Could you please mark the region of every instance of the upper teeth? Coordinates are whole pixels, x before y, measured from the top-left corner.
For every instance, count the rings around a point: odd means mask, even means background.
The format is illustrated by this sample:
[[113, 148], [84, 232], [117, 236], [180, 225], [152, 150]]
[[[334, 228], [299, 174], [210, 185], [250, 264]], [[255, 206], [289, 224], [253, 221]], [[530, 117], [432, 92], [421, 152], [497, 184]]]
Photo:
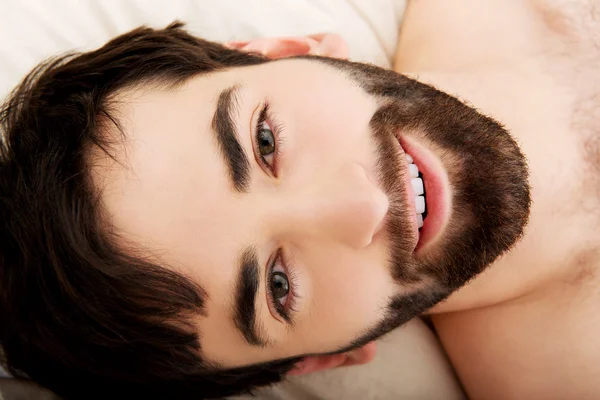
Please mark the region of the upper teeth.
[[418, 168], [414, 163], [413, 158], [408, 154], [406, 154], [406, 159], [408, 163], [409, 171], [411, 178], [411, 182], [412, 186], [415, 196], [416, 218], [418, 227], [421, 228], [423, 225], [423, 214], [426, 209], [426, 205], [424, 193], [424, 185], [422, 180], [419, 176], [419, 172]]

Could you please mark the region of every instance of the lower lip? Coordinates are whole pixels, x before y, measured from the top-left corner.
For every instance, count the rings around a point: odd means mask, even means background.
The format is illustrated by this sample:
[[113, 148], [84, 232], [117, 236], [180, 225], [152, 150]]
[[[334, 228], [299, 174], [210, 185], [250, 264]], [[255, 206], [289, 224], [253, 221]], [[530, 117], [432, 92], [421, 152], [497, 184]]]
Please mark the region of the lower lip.
[[405, 152], [411, 155], [420, 172], [422, 173], [425, 190], [427, 212], [427, 216], [424, 220], [424, 224], [419, 233], [419, 240], [416, 246], [415, 251], [417, 254], [435, 243], [440, 238], [448, 223], [450, 214], [451, 206], [450, 188], [448, 178], [444, 168], [438, 158], [433, 155], [430, 151], [424, 148], [409, 138], [403, 137], [398, 139]]

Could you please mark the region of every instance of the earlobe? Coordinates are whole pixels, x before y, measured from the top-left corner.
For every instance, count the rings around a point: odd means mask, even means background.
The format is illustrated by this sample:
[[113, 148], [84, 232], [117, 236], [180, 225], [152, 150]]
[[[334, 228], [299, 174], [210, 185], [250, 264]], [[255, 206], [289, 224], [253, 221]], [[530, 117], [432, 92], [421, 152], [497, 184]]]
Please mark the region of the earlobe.
[[313, 356], [307, 357], [302, 361], [297, 364], [293, 370], [288, 373], [292, 376], [306, 374], [319, 371], [337, 367], [343, 364], [346, 359], [346, 354], [337, 354], [335, 355]]
[[346, 353], [332, 355], [314, 356], [307, 357], [296, 365], [294, 369], [287, 374], [291, 376], [301, 375], [337, 367], [356, 365], [365, 364], [373, 360], [376, 354], [376, 342], [371, 342], [362, 347]]
[[349, 51], [348, 44], [342, 36], [335, 34], [327, 33], [325, 34], [318, 34], [309, 36], [311, 39], [316, 40], [319, 44], [319, 55], [334, 58], [344, 59], [348, 59], [349, 55]]
[[377, 350], [377, 346], [375, 340], [357, 349], [347, 353], [346, 352], [347, 358], [343, 366], [357, 365], [369, 363], [375, 358]]
[[304, 55], [316, 55], [337, 58], [348, 58], [348, 47], [345, 41], [341, 36], [334, 34], [317, 34], [315, 35], [296, 37], [286, 37], [257, 39], [249, 41], [233, 42], [227, 42], [224, 46], [234, 49], [247, 52], [259, 53], [273, 59]]

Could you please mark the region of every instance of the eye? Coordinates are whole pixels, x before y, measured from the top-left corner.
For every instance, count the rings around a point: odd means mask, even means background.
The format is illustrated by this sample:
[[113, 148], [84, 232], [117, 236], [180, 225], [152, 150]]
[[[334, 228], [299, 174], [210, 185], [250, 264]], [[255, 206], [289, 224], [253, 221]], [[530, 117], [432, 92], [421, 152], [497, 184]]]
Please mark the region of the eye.
[[268, 299], [271, 312], [276, 319], [280, 318], [289, 324], [293, 324], [293, 316], [297, 313], [296, 304], [298, 289], [298, 280], [293, 268], [286, 264], [286, 260], [280, 248], [271, 263], [267, 274], [267, 285]]
[[270, 288], [272, 299], [283, 307], [285, 307], [290, 289], [290, 283], [288, 278], [285, 272], [276, 270], [274, 269], [271, 274], [270, 283]]
[[273, 160], [272, 160], [276, 150], [276, 140], [275, 135], [267, 123], [268, 122], [262, 121], [258, 126], [256, 134], [256, 141], [258, 149], [262, 159], [272, 168], [273, 166]]
[[253, 137], [254, 155], [256, 160], [266, 173], [271, 176], [277, 178], [279, 173], [278, 169], [278, 165], [281, 154], [281, 150], [283, 139], [281, 133], [282, 128], [270, 113], [270, 106], [268, 102], [264, 102], [254, 129]]

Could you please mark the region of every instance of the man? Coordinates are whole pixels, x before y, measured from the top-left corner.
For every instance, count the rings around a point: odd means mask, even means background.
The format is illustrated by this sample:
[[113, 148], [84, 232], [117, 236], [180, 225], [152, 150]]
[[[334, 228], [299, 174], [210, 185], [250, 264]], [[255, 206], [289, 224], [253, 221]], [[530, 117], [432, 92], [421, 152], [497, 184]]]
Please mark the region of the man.
[[[139, 30], [117, 39], [100, 50], [37, 71], [16, 93], [2, 115], [6, 136], [1, 173], [2, 213], [2, 342], [10, 365], [63, 395], [77, 396], [72, 377], [99, 393], [118, 387], [156, 396], [221, 396], [273, 381], [295, 366], [296, 373], [369, 359], [373, 346], [360, 347], [442, 300], [487, 267], [489, 271], [435, 309], [434, 322], [468, 393], [475, 398], [542, 398], [594, 395], [594, 382], [576, 374], [593, 374], [592, 335], [583, 335], [595, 316], [591, 311], [594, 276], [593, 196], [587, 196], [579, 209], [558, 213], [570, 197], [594, 187], [593, 154], [581, 144], [591, 143], [594, 81], [591, 7], [541, 3], [486, 3], [494, 12], [471, 5], [410, 4], [399, 47], [397, 69], [434, 84], [440, 91], [385, 70], [329, 59], [311, 58], [271, 61], [192, 38], [176, 26], [163, 31]], [[524, 153], [529, 161], [534, 202], [528, 233], [507, 256], [490, 265], [519, 239], [529, 214], [529, 187]], [[302, 40], [266, 42], [261, 51], [290, 49], [302, 47]], [[503, 126], [441, 91], [459, 95], [508, 127]], [[554, 173], [568, 165], [580, 180]], [[587, 32], [570, 22], [585, 17]], [[555, 350], [558, 342], [570, 359]], [[567, 348], [573, 336], [580, 342]], [[533, 337], [523, 330], [538, 329]]]

